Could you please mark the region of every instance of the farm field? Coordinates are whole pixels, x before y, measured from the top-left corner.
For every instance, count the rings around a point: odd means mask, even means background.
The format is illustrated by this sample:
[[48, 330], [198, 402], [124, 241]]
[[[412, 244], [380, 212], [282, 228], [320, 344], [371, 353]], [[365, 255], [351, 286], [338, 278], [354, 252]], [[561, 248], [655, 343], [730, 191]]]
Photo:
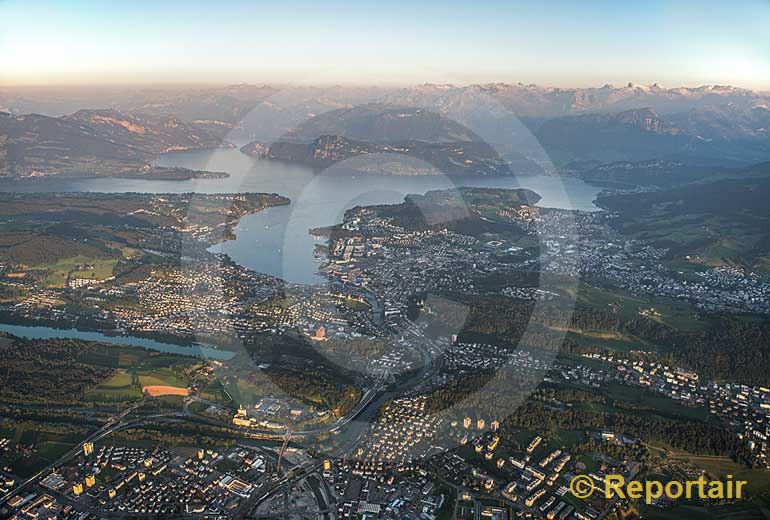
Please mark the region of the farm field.
[[[157, 389], [149, 392], [149, 395], [187, 395], [187, 389], [190, 379], [186, 374], [190, 373], [188, 369], [192, 366], [198, 366], [194, 361], [189, 364], [179, 362], [171, 367], [155, 367], [153, 361], [146, 361], [138, 367], [133, 367], [128, 369], [122, 368], [106, 380], [101, 383], [87, 393], [85, 398], [89, 401], [110, 403], [130, 401], [141, 398], [145, 389], [149, 387]], [[159, 389], [173, 389], [179, 391], [162, 391]]]
[[34, 266], [34, 269], [47, 271], [47, 275], [45, 284], [49, 287], [56, 288], [62, 288], [67, 286], [67, 282], [70, 278], [85, 279], [100, 281], [106, 280], [112, 276], [113, 270], [119, 260], [115, 258], [91, 258], [83, 256], [77, 256], [53, 263]]
[[52, 425], [49, 428], [46, 424], [21, 422], [13, 426], [0, 426], [0, 438], [8, 438], [14, 445], [20, 444], [26, 449], [11, 456], [0, 452], [0, 465], [11, 467], [19, 477], [30, 477], [37, 469], [53, 462], [77, 444], [88, 431], [84, 428], [71, 428], [71, 431]]
[[141, 398], [141, 389], [134, 384], [133, 375], [123, 371], [119, 371], [93, 389], [88, 391], [85, 396], [87, 401], [102, 402], [123, 402]]
[[181, 396], [185, 397], [189, 395], [189, 389], [170, 386], [144, 386], [141, 391], [146, 395], [155, 397], [160, 396]]
[[109, 376], [85, 391], [84, 400], [88, 402], [103, 403], [118, 403], [142, 398], [142, 388], [148, 386], [166, 386], [186, 389], [195, 373], [202, 365], [201, 360], [172, 354], [160, 353], [138, 348], [123, 346], [89, 344], [89, 348], [85, 349], [78, 355], [77, 362], [84, 364], [113, 370]]
[[654, 315], [649, 318], [683, 331], [695, 331], [700, 330], [706, 326], [699, 318], [694, 308], [686, 302], [659, 297], [631, 295], [619, 289], [606, 287], [596, 287], [583, 283], [579, 289], [576, 303], [599, 309], [615, 308], [623, 320], [633, 320], [639, 316], [639, 311], [643, 309], [655, 309], [660, 315]]

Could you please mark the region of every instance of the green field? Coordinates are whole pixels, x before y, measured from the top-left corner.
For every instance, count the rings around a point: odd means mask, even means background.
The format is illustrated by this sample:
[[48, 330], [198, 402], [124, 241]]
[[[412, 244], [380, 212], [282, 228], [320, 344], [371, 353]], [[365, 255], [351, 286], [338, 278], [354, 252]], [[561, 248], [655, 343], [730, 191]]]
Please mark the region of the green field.
[[58, 261], [56, 263], [36, 265], [34, 269], [47, 271], [46, 285], [50, 287], [65, 287], [69, 277], [91, 279], [101, 281], [111, 277], [118, 260], [117, 258], [90, 258], [83, 256], [78, 256]]
[[673, 417], [682, 417], [706, 422], [712, 419], [708, 410], [702, 407], [696, 408], [684, 406], [677, 401], [640, 388], [618, 383], [612, 383], [602, 386], [600, 393], [614, 400], [630, 403], [651, 408], [663, 415], [667, 415]]
[[[657, 394], [641, 387], [612, 382], [601, 386], [601, 388], [592, 390], [597, 396], [606, 399], [607, 403], [588, 401], [583, 401], [572, 403], [577, 407], [595, 412], [612, 413], [619, 413], [644, 416], [655, 415], [696, 420], [703, 422], [708, 422], [714, 420], [706, 408], [685, 406], [676, 400]], [[560, 354], [558, 358], [558, 362], [570, 365], [581, 365], [597, 370], [606, 370], [608, 365], [600, 360], [585, 358], [572, 355]], [[576, 385], [562, 384], [567, 388], [583, 389], [583, 387]], [[629, 408], [622, 407], [623, 402], [633, 406]]]
[[169, 386], [185, 388], [189, 385], [192, 375], [201, 365], [199, 361], [166, 354], [155, 354], [134, 349], [119, 349], [113, 353], [92, 353], [89, 357], [92, 362], [101, 362], [118, 370], [114, 374], [93, 388], [86, 392], [86, 401], [112, 403], [136, 400], [142, 397], [142, 388], [146, 386]]
[[606, 348], [608, 350], [620, 352], [625, 352], [645, 350], [656, 350], [657, 347], [636, 337], [608, 331], [587, 331], [575, 329], [570, 329], [567, 333], [566, 338], [581, 346]]
[[628, 321], [638, 318], [640, 310], [653, 308], [661, 315], [649, 318], [683, 331], [694, 331], [703, 329], [705, 324], [698, 316], [697, 312], [689, 303], [660, 297], [631, 295], [619, 289], [607, 287], [595, 287], [581, 282], [579, 289], [576, 303], [599, 309], [616, 309], [621, 318]]
[[746, 489], [750, 495], [756, 496], [770, 492], [770, 470], [753, 469], [737, 463], [725, 457], [707, 456], [699, 456], [681, 452], [675, 452], [672, 457], [674, 459], [681, 459], [690, 462], [704, 470], [708, 476], [714, 479], [724, 479], [731, 474], [734, 480], [747, 480]]
[[201, 399], [208, 401], [213, 401], [227, 404], [231, 403], [231, 400], [227, 394], [220, 380], [216, 378], [214, 378], [201, 389], [200, 394]]
[[[729, 478], [735, 481], [740, 480], [747, 481], [745, 498], [729, 504], [689, 504], [681, 503], [667, 509], [661, 509], [649, 506], [642, 506], [643, 517], [663, 520], [686, 519], [743, 520], [767, 518], [768, 498], [770, 491], [770, 470], [752, 469], [737, 463], [726, 457], [694, 455], [686, 452], [676, 451], [648, 446], [659, 452], [661, 456], [670, 460], [687, 462], [703, 470], [708, 480], [725, 480]], [[670, 480], [671, 476], [667, 474], [647, 476], [662, 480]]]
[[752, 499], [725, 505], [706, 505], [702, 506], [688, 505], [680, 505], [664, 510], [651, 507], [644, 507], [642, 511], [644, 518], [656, 520], [755, 520], [767, 518], [768, 505], [765, 499]]
[[55, 431], [62, 429], [56, 426], [51, 426], [49, 431], [47, 425], [38, 423], [21, 423], [14, 426], [5, 426], [0, 428], [0, 437], [9, 438], [14, 445], [19, 443], [25, 446], [34, 446], [32, 452], [27, 456], [16, 454], [12, 457], [6, 454], [0, 453], [0, 465], [9, 467], [21, 477], [29, 477], [41, 468], [56, 460], [80, 442], [83, 437], [87, 434], [88, 430], [65, 432], [67, 431]]
[[550, 445], [554, 447], [572, 447], [581, 443], [585, 442], [586, 438], [585, 432], [579, 431], [562, 430], [558, 432], [550, 438]]
[[163, 386], [186, 387], [189, 383], [189, 379], [182, 374], [170, 368], [149, 368], [136, 371], [141, 386]]
[[[689, 419], [705, 422], [713, 420], [705, 407], [693, 408], [684, 406], [672, 399], [654, 394], [640, 388], [617, 384], [611, 384], [602, 387], [597, 393], [615, 402], [615, 405], [607, 403], [586, 401], [574, 403], [575, 407], [593, 412], [608, 413], [642, 416], [658, 416]], [[627, 403], [633, 406], [629, 408], [624, 407], [622, 403]], [[641, 408], [636, 410], [633, 405]]]
[[85, 396], [87, 401], [102, 402], [121, 402], [133, 400], [141, 398], [141, 388], [132, 383], [133, 375], [126, 372], [121, 371], [114, 374], [93, 389], [88, 391]]

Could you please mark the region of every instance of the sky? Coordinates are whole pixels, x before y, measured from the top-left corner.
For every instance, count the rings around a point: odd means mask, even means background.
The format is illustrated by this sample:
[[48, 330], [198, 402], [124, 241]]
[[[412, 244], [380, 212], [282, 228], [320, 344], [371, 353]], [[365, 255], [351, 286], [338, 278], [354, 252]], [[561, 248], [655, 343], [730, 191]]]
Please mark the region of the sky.
[[353, 3], [334, 0], [266, 2], [253, 1], [143, 0], [122, 1], [50, 0], [0, 0], [0, 85], [217, 84], [241, 82], [284, 84], [379, 84], [523, 82], [557, 86], [580, 86], [633, 83], [673, 86], [723, 84], [770, 91], [770, 0], [646, 0], [518, 2], [514, 0], [462, 2], [451, 0], [414, 2], [361, 0]]

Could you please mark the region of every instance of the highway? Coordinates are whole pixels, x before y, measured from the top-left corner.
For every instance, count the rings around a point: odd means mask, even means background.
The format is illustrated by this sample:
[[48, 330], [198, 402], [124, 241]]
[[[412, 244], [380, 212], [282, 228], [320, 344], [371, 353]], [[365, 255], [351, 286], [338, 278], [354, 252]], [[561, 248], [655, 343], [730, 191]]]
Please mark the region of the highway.
[[[412, 336], [412, 344], [422, 355], [422, 365], [419, 371], [407, 380], [399, 383], [399, 389], [386, 391], [386, 376], [374, 382], [374, 386], [366, 391], [355, 408], [346, 415], [333, 423], [317, 429], [292, 432], [292, 438], [309, 438], [326, 433], [338, 436], [344, 433], [345, 438], [335, 450], [337, 454], [350, 453], [363, 434], [366, 427], [382, 405], [389, 400], [401, 396], [404, 392], [414, 388], [427, 379], [435, 369], [432, 354], [440, 352], [440, 346], [434, 341], [425, 337], [414, 323], [409, 322], [403, 329], [404, 336]], [[159, 414], [140, 417], [124, 422], [128, 415], [145, 403], [144, 398], [108, 420], [106, 424], [83, 440], [75, 447], [0, 498], [1, 503], [22, 492], [41, 478], [72, 459], [82, 452], [83, 444], [100, 440], [119, 430], [139, 426], [153, 420], [192, 421], [230, 429], [234, 435], [256, 440], [283, 441], [285, 433], [253, 432], [234, 429], [230, 423], [194, 415], [187, 411]], [[239, 511], [243, 516], [247, 515], [262, 502], [281, 489], [282, 485], [304, 477], [318, 470], [321, 464], [313, 463], [292, 469], [279, 479], [272, 482], [244, 502]], [[353, 422], [366, 414], [364, 421]]]
[[[379, 383], [365, 394], [358, 406], [348, 414], [345, 418], [323, 428], [316, 430], [300, 432], [293, 432], [291, 436], [316, 434], [326, 432], [341, 435], [344, 427], [349, 426], [344, 432], [347, 439], [336, 449], [334, 454], [327, 454], [332, 457], [351, 453], [369, 424], [369, 420], [364, 420], [352, 425], [353, 421], [366, 413], [373, 414], [386, 402], [417, 386], [428, 378], [436, 368], [432, 355], [440, 353], [442, 348], [436, 342], [425, 337], [415, 324], [411, 323], [403, 332], [417, 337], [413, 344], [421, 353], [423, 361], [420, 371], [408, 380], [401, 382], [397, 390], [383, 392], [385, 386], [383, 381]], [[248, 515], [263, 502], [282, 489], [283, 484], [305, 477], [317, 471], [323, 465], [319, 463], [302, 466], [287, 473], [287, 475], [276, 481], [263, 491], [253, 501], [250, 509], [246, 510]]]
[[61, 457], [38, 472], [29, 478], [17, 487], [10, 491], [0, 498], [0, 504], [4, 502], [12, 496], [19, 493], [32, 484], [38, 479], [47, 474], [57, 467], [67, 462], [82, 452], [84, 444], [88, 442], [95, 442], [111, 434], [115, 431], [126, 426], [119, 423], [129, 414], [141, 406], [142, 402], [140, 401], [109, 420], [104, 426], [83, 440], [77, 445]]

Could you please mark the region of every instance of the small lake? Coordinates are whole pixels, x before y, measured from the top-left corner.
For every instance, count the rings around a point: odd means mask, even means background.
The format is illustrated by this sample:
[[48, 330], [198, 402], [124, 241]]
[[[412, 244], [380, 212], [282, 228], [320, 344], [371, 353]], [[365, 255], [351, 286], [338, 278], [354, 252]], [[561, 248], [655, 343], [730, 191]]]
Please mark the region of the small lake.
[[280, 277], [292, 283], [313, 284], [324, 280], [316, 274], [318, 263], [313, 254], [319, 239], [308, 234], [309, 229], [338, 223], [346, 210], [358, 205], [401, 203], [406, 195], [440, 189], [449, 189], [463, 186], [511, 188], [530, 188], [542, 197], [539, 206], [590, 211], [599, 209], [593, 203], [601, 188], [589, 185], [578, 179], [553, 176], [488, 177], [479, 176], [449, 177], [438, 175], [410, 176], [386, 176], [336, 168], [317, 174], [305, 166], [253, 159], [236, 149], [222, 149], [165, 154], [155, 162], [161, 166], [177, 166], [197, 170], [224, 171], [231, 175], [225, 179], [196, 179], [185, 181], [170, 181], [126, 179], [48, 179], [37, 182], [0, 184], [0, 191], [33, 192], [81, 191], [92, 192], [208, 193], [259, 192], [276, 193], [289, 197], [292, 202], [289, 206], [276, 207], [242, 218], [235, 231], [238, 238], [213, 247], [212, 251], [226, 253], [236, 262], [256, 271]]

